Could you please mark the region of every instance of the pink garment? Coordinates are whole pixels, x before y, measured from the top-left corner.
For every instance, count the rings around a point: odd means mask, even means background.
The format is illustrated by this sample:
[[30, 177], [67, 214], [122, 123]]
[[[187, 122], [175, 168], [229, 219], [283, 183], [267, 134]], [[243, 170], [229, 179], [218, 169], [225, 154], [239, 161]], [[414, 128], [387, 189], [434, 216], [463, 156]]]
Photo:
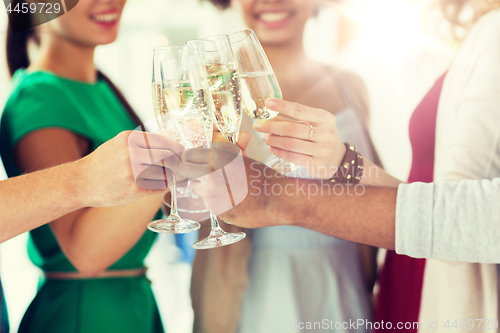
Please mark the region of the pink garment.
[[[425, 259], [416, 259], [397, 254], [393, 251], [387, 251], [385, 262], [379, 277], [379, 292], [376, 305], [375, 318], [377, 322], [392, 323], [392, 329], [376, 330], [380, 332], [399, 331], [396, 327], [398, 323], [411, 323], [418, 322], [425, 265]], [[412, 164], [408, 182], [432, 182], [433, 178], [436, 122], [439, 100], [445, 76], [444, 74], [430, 90], [415, 110], [410, 120], [409, 133], [413, 155]], [[417, 332], [417, 327], [404, 331], [408, 332]], [[383, 328], [388, 328], [386, 323]]]

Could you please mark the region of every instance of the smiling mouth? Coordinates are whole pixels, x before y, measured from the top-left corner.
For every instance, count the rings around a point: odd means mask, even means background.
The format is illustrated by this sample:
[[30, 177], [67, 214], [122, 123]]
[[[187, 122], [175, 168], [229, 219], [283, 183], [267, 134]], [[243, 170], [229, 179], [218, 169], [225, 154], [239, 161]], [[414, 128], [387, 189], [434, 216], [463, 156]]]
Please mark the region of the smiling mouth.
[[95, 14], [90, 16], [91, 20], [97, 23], [112, 23], [117, 22], [119, 18], [119, 14], [117, 13], [110, 13], [106, 14]]
[[257, 19], [267, 23], [273, 23], [283, 21], [287, 19], [293, 15], [292, 12], [266, 12], [257, 15]]

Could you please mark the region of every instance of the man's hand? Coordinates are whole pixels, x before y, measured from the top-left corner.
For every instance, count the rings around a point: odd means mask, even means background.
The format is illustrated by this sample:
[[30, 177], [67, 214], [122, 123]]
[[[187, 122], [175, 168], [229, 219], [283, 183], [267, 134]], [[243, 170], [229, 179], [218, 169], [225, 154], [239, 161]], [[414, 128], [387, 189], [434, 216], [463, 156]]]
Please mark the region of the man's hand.
[[191, 183], [191, 187], [196, 194], [203, 197], [206, 208], [215, 214], [221, 214], [231, 209], [243, 201], [248, 193], [248, 187], [246, 175], [246, 171], [243, 158], [244, 150], [248, 144], [250, 135], [246, 132], [242, 132], [238, 141], [239, 147], [219, 137], [215, 137], [210, 150], [201, 148], [187, 150], [182, 153], [182, 162], [178, 168], [180, 176], [196, 180]]
[[124, 131], [98, 148], [93, 152], [78, 162], [80, 183], [75, 190], [81, 194], [83, 203], [89, 207], [105, 207], [120, 206], [147, 196], [159, 193], [165, 190], [168, 184], [167, 180], [170, 176], [170, 170], [175, 173], [180, 162], [180, 155], [184, 148], [176, 142], [167, 138], [163, 135], [138, 131]]

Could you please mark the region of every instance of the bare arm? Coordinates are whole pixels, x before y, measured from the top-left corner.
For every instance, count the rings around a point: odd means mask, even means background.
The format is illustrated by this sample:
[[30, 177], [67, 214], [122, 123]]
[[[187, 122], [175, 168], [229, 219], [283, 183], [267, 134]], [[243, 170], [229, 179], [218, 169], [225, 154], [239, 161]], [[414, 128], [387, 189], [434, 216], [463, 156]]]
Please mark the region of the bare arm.
[[[231, 164], [237, 157], [234, 151], [229, 151], [222, 145], [220, 149], [212, 148], [210, 156], [203, 150], [190, 150], [183, 153], [183, 161], [179, 167], [179, 173], [184, 177], [199, 179], [191, 185], [196, 193], [203, 197], [206, 206], [210, 211], [220, 213], [222, 219], [236, 225], [247, 228], [254, 228], [283, 225], [295, 225], [311, 229], [332, 236], [373, 246], [394, 249], [395, 212], [397, 188], [377, 188], [360, 185], [356, 188], [352, 185], [330, 183], [318, 180], [290, 178], [280, 174], [260, 163], [248, 158], [244, 158], [245, 168], [239, 167], [237, 163]], [[225, 165], [225, 178], [229, 180], [229, 184], [233, 198], [246, 195], [245, 199], [233, 208], [227, 199], [228, 192], [224, 179], [213, 173], [211, 160], [216, 170]]]
[[[397, 188], [387, 188], [365, 187], [362, 195], [355, 194], [353, 186], [336, 184], [334, 188], [331, 183], [323, 183], [317, 180], [299, 179], [284, 177], [276, 173], [258, 162], [246, 159], [247, 178], [253, 182], [249, 187], [249, 193], [245, 200], [234, 208], [221, 215], [222, 219], [244, 227], [253, 228], [274, 225], [295, 225], [314, 230], [335, 237], [355, 242], [388, 249], [395, 249], [395, 213]], [[275, 195], [277, 188], [283, 189], [282, 195]], [[271, 184], [275, 189], [274, 194], [271, 188]]]
[[59, 217], [86, 206], [86, 200], [78, 189], [82, 187], [82, 179], [73, 175], [82, 173], [83, 163], [73, 162], [49, 169], [20, 176], [0, 182], [0, 209], [1, 213], [0, 226], [0, 243], [22, 233], [38, 227]]
[[[192, 186], [197, 194], [202, 196], [208, 209], [220, 213], [222, 219], [238, 226], [250, 228], [285, 225], [293, 225], [307, 228], [335, 237], [364, 244], [391, 249], [396, 249], [398, 253], [420, 258], [433, 258], [457, 261], [495, 263], [500, 263], [500, 246], [498, 241], [500, 230], [497, 226], [500, 214], [500, 179], [476, 181], [468, 180], [457, 183], [421, 183], [403, 184], [398, 187], [370, 187], [359, 184], [357, 186], [306, 179], [295, 179], [278, 174], [261, 163], [245, 158], [244, 168], [233, 162], [236, 158], [234, 153], [221, 152], [212, 148], [211, 155], [216, 170], [218, 165], [224, 166], [225, 177], [218, 177], [216, 172], [212, 172], [210, 158], [205, 158], [194, 150], [183, 153], [183, 161], [178, 170], [185, 177], [198, 178]], [[232, 196], [247, 195], [236, 207], [227, 202], [228, 192], [224, 178], [228, 180]]]
[[[86, 207], [103, 207], [120, 206], [150, 195], [163, 192], [165, 184], [163, 179], [155, 181], [142, 179], [139, 174], [134, 178], [132, 165], [147, 165], [152, 163], [149, 154], [149, 150], [143, 142], [143, 133], [124, 131], [101, 146], [91, 154], [79, 160], [6, 180], [0, 182], [0, 210], [2, 214], [0, 221], [0, 243], [24, 232], [31, 230], [71, 212]], [[148, 133], [149, 141], [155, 153], [155, 158], [159, 160], [172, 154], [178, 148], [174, 142], [159, 135]], [[139, 182], [143, 187], [136, 186], [136, 178]]]
[[[92, 170], [88, 173], [68, 175], [68, 178], [80, 178], [83, 183], [82, 187], [72, 191], [82, 191], [84, 195], [88, 195], [91, 202], [98, 203], [100, 199], [106, 202], [106, 195], [110, 192], [99, 194], [93, 193], [92, 188], [102, 181], [113, 190], [124, 191], [109, 195], [118, 197], [115, 202], [125, 206], [113, 208], [83, 208], [59, 218], [51, 222], [51, 227], [62, 249], [68, 258], [77, 269], [84, 274], [90, 276], [98, 274], [114, 263], [130, 249], [140, 238], [146, 230], [146, 223], [150, 221], [157, 211], [161, 203], [161, 192], [166, 187], [161, 172], [156, 179], [163, 183], [163, 187], [152, 191], [136, 189], [135, 181], [130, 162], [125, 159], [129, 166], [126, 172], [127, 186], [136, 191], [134, 195], [127, 194], [127, 188], [111, 185], [115, 182], [123, 182], [119, 175], [107, 174], [108, 179], [101, 174], [102, 170]], [[16, 145], [16, 159], [19, 166], [26, 171], [43, 169], [78, 159], [83, 155], [81, 138], [70, 132], [59, 129], [44, 129], [29, 134]], [[132, 151], [128, 146], [127, 136], [125, 138], [126, 143], [125, 156]], [[138, 199], [152, 193], [159, 193], [130, 203], [131, 199]], [[56, 213], [70, 212], [73, 207], [69, 207]], [[114, 155], [107, 155], [105, 159], [115, 159]], [[55, 197], [51, 204], [60, 205]], [[85, 207], [85, 202], [78, 202], [79, 206]]]

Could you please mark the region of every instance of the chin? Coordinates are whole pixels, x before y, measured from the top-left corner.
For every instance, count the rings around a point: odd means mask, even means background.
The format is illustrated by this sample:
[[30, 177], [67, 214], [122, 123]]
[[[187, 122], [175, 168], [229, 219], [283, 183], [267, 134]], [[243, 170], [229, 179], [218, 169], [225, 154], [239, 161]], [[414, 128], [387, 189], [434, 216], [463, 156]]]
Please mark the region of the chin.
[[107, 40], [106, 40], [98, 44], [99, 45], [107, 45], [112, 43], [116, 41], [116, 38], [111, 39]]
[[288, 32], [264, 31], [266, 32], [262, 32], [257, 35], [261, 44], [270, 46], [277, 45], [287, 44], [293, 41], [295, 38], [293, 35]]
[[117, 34], [113, 34], [115, 35], [104, 36], [100, 36], [100, 38], [98, 38], [96, 45], [105, 45], [113, 43], [117, 38]]

